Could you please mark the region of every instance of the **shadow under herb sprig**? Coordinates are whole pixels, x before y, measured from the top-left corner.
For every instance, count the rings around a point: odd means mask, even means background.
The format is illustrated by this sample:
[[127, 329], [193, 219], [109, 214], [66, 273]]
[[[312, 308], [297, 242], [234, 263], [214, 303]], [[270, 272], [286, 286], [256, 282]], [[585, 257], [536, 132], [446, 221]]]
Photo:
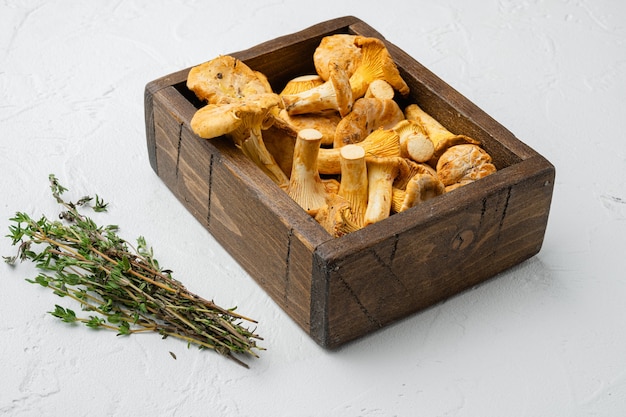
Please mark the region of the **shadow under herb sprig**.
[[114, 225], [99, 226], [90, 218], [80, 213], [79, 209], [90, 208], [97, 212], [107, 211], [107, 204], [98, 197], [85, 196], [74, 202], [66, 202], [61, 196], [67, 189], [62, 186], [54, 175], [49, 175], [50, 187], [54, 198], [63, 208], [58, 220], [50, 220], [44, 216], [37, 220], [22, 212], [16, 213], [9, 228], [13, 246], [19, 245], [16, 256], [4, 257], [6, 262], [13, 265], [17, 261], [31, 260], [41, 272], [33, 279], [26, 280], [53, 290], [56, 295], [71, 298], [80, 303], [83, 311], [94, 313], [81, 318], [71, 309], [56, 305], [52, 315], [67, 323], [82, 323], [91, 328], [115, 330], [119, 336], [143, 332], [157, 332], [164, 337], [175, 337], [202, 348], [212, 349], [246, 367], [245, 363], [233, 354], [258, 356], [254, 350], [262, 350], [255, 342], [263, 339], [244, 326], [244, 322], [257, 323], [251, 319], [235, 313], [233, 309], [225, 309], [188, 291], [182, 283], [172, 278], [172, 271], [161, 268], [143, 237], [139, 237], [135, 247], [117, 235], [118, 227]]

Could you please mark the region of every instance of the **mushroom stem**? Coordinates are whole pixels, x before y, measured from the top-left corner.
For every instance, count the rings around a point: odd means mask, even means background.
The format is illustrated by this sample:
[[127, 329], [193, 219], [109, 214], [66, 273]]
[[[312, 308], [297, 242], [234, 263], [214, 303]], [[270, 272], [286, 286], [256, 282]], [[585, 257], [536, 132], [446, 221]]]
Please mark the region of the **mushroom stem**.
[[418, 106], [417, 104], [410, 104], [405, 109], [405, 116], [407, 120], [413, 120], [419, 123], [431, 140], [436, 145], [442, 140], [454, 135], [437, 120]]
[[286, 94], [281, 96], [283, 108], [291, 115], [313, 113], [317, 113], [329, 110], [337, 110], [343, 116], [347, 115], [351, 110], [353, 102], [351, 89], [349, 79], [345, 71], [334, 65], [330, 73], [330, 79], [322, 84], [310, 89], [294, 94]]
[[366, 163], [365, 158], [365, 151], [362, 146], [354, 145], [347, 145], [342, 147], [340, 152], [341, 174], [341, 180], [338, 195], [342, 197], [349, 202], [352, 212], [353, 221], [359, 226], [363, 225], [364, 218], [368, 200], [368, 180]]
[[240, 143], [239, 147], [244, 155], [245, 155], [252, 161], [274, 182], [281, 188], [285, 188], [290, 180], [267, 149], [262, 138], [261, 130], [259, 126], [254, 126], [247, 131], [248, 137], [242, 141]]
[[404, 163], [404, 159], [400, 157], [390, 158], [367, 158], [368, 182], [368, 204], [364, 220], [364, 227], [387, 218], [391, 214], [391, 210], [393, 193], [393, 183], [400, 170], [400, 164]]
[[394, 182], [394, 187], [402, 190], [406, 190], [407, 184], [415, 175], [420, 174], [426, 174], [437, 177], [436, 170], [429, 165], [425, 163], [418, 163], [410, 159], [404, 158], [407, 166], [407, 170], [400, 173]]
[[389, 83], [382, 79], [377, 79], [372, 81], [369, 85], [364, 97], [369, 98], [385, 99], [390, 100], [394, 98], [395, 94], [393, 88]]
[[191, 127], [195, 134], [206, 139], [210, 139], [224, 135], [228, 136], [236, 146], [280, 187], [286, 187], [289, 180], [266, 147], [263, 140], [261, 131], [264, 119], [272, 107], [276, 106], [279, 96], [272, 94], [256, 95], [248, 102], [241, 100], [223, 104], [209, 104], [196, 111], [190, 122]]
[[415, 121], [422, 126], [428, 137], [432, 142], [434, 146], [433, 155], [429, 162], [433, 166], [435, 166], [440, 156], [450, 147], [461, 144], [470, 144], [479, 145], [480, 142], [465, 135], [456, 135], [443, 126], [440, 122], [422, 109], [416, 104], [410, 104], [405, 109], [405, 116], [407, 120]]
[[240, 124], [229, 134], [235, 145], [278, 185], [282, 188], [287, 186], [289, 179], [285, 173], [276, 162], [274, 158], [265, 146], [262, 135], [262, 128], [270, 127], [263, 124], [268, 120], [273, 121], [272, 118], [267, 119], [268, 113], [278, 104], [278, 96], [274, 94], [266, 94], [252, 97], [249, 103], [243, 102], [237, 107], [236, 114], [240, 120]]
[[322, 137], [321, 133], [314, 129], [303, 129], [297, 135], [294, 151], [294, 158], [291, 175], [287, 189], [288, 195], [302, 207], [308, 213], [314, 217], [317, 213], [319, 208], [326, 204], [326, 190], [317, 170], [317, 157]]
[[398, 123], [393, 129], [399, 134], [401, 151], [403, 157], [412, 159], [412, 160], [420, 163], [429, 161], [433, 157], [434, 151], [434, 145], [428, 136], [421, 124], [414, 120], [405, 119]]

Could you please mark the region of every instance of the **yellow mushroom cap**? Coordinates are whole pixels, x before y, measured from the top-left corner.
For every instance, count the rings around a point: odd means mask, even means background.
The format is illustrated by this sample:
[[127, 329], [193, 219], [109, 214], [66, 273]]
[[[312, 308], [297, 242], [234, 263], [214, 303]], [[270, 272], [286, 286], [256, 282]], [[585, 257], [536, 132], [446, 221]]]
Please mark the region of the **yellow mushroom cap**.
[[296, 77], [288, 81], [284, 88], [279, 94], [282, 95], [297, 94], [323, 84], [325, 80], [317, 74], [310, 74]]
[[226, 103], [235, 100], [239, 100], [249, 96], [272, 92], [271, 86], [264, 75], [251, 69], [243, 62], [229, 55], [223, 55], [192, 68], [189, 72], [187, 79], [187, 87], [200, 99], [212, 104]]
[[200, 137], [206, 139], [210, 139], [224, 135], [229, 133], [241, 125], [241, 120], [237, 113], [238, 103], [222, 105], [209, 104], [196, 111], [190, 122], [191, 127], [194, 133]]
[[408, 183], [416, 174], [427, 174], [436, 177], [436, 170], [429, 165], [425, 163], [419, 163], [405, 157], [405, 161], [407, 166], [407, 170], [400, 173], [394, 182], [394, 187], [403, 190], [405, 190]]
[[355, 41], [356, 35], [344, 34], [335, 34], [326, 36], [321, 40], [313, 55], [313, 59], [316, 72], [320, 75], [322, 79], [326, 80], [330, 79], [329, 64], [333, 63], [337, 65], [347, 73], [348, 77], [352, 75], [359, 64], [361, 59], [361, 51], [359, 47], [355, 45]]
[[453, 146], [446, 150], [438, 160], [436, 171], [438, 177], [446, 187], [460, 183], [465, 184], [490, 175], [496, 171], [495, 165], [493, 165], [491, 157], [488, 153], [478, 146], [473, 144], [463, 144]]
[[394, 100], [371, 98], [361, 98], [356, 101], [352, 107], [352, 111], [339, 122], [336, 129], [334, 139], [334, 147], [338, 148], [350, 143], [357, 143], [361, 141], [374, 131], [380, 128], [390, 129], [406, 117], [398, 105]]
[[428, 174], [416, 174], [408, 183], [406, 189], [406, 195], [401, 208], [400, 211], [403, 211], [425, 201], [445, 193], [445, 186], [438, 178]]
[[369, 37], [357, 36], [354, 41], [356, 46], [360, 47], [362, 56], [360, 64], [350, 78], [350, 80], [353, 90], [353, 96], [356, 98], [363, 97], [367, 90], [371, 82], [377, 79], [382, 79], [386, 81], [403, 96], [409, 95], [409, 87], [402, 78], [398, 69], [393, 59], [389, 53], [383, 41], [377, 38]]

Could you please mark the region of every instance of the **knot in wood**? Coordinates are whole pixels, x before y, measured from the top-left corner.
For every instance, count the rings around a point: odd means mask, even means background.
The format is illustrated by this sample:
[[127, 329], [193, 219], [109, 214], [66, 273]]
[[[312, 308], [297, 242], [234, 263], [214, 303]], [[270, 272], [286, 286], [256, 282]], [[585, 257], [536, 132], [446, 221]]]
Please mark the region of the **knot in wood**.
[[452, 249], [457, 250], [461, 250], [465, 249], [473, 242], [474, 238], [474, 233], [471, 229], [467, 229], [459, 232], [453, 239], [451, 243]]

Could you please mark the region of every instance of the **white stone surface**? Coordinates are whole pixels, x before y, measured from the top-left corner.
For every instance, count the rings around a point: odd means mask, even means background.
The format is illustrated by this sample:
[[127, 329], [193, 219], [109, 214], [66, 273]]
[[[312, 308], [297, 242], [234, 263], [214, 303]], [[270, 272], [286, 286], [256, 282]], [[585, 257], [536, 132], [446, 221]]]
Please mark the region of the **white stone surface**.
[[[257, 1], [2, 1], [0, 7], [0, 226], [5, 236], [10, 218], [17, 210], [35, 215], [57, 213], [48, 191], [47, 176], [52, 172], [77, 195], [97, 193], [111, 203], [109, 213], [97, 219], [121, 226], [121, 234], [130, 240], [144, 234], [164, 264], [193, 291], [258, 319], [266, 349], [247, 371], [211, 352], [188, 349], [184, 343], [151, 335], [117, 338], [111, 333], [67, 326], [45, 313], [62, 301], [45, 289], [24, 282], [35, 273], [27, 263], [14, 268], [0, 264], [0, 415], [15, 416], [460, 416], [555, 417], [622, 416], [626, 408], [626, 3], [612, 0], [386, 1], [337, 2]], [[328, 353], [310, 340], [273, 302], [174, 198], [148, 164], [144, 131], [143, 90], [146, 82], [221, 54], [233, 52], [328, 19], [350, 14], [361, 18], [469, 98], [556, 166], [557, 178], [546, 239], [540, 254], [481, 286], [336, 351]], [[0, 255], [14, 253], [8, 238], [0, 238]]]

